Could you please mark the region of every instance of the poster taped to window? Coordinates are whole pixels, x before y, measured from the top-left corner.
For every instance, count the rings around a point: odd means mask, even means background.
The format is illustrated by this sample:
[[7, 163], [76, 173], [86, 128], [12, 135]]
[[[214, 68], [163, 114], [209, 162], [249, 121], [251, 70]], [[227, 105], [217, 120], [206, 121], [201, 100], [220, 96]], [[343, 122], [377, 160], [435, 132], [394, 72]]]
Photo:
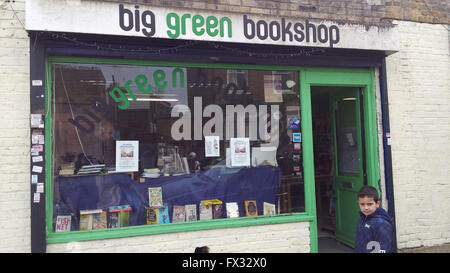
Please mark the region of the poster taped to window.
[[138, 171], [139, 147], [139, 141], [116, 141], [116, 172], [134, 172]]

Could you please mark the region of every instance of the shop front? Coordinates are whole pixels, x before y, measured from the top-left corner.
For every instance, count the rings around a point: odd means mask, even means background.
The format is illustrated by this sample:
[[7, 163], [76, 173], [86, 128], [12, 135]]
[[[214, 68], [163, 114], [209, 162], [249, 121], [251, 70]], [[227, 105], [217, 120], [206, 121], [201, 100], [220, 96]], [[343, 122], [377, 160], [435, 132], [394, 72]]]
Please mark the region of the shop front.
[[[340, 242], [352, 246], [357, 216], [356, 192], [364, 183], [380, 188], [380, 153], [384, 149], [378, 145], [377, 109], [378, 75], [386, 54], [396, 50], [395, 28], [378, 29], [291, 18], [263, 18], [249, 14], [233, 14], [216, 12], [177, 10], [139, 5], [93, 2], [70, 6], [59, 5], [56, 1], [27, 1], [27, 29], [30, 33], [31, 61], [31, 102], [32, 252], [45, 252], [49, 245], [145, 236], [151, 236], [212, 230], [219, 236], [223, 230], [246, 227], [251, 232], [252, 228], [271, 227], [287, 223], [307, 223], [309, 252], [318, 252], [318, 230], [330, 228]], [[280, 247], [279, 251], [297, 251]]]

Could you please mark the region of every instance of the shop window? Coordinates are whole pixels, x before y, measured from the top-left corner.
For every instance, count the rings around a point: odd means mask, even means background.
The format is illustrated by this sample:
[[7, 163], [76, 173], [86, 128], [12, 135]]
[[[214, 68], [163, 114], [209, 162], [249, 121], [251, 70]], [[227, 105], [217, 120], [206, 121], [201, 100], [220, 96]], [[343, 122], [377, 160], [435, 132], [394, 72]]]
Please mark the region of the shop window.
[[183, 222], [254, 216], [262, 217], [305, 211], [304, 203], [299, 88], [298, 71], [274, 71], [270, 70], [128, 65], [61, 63], [51, 65], [52, 85], [52, 138], [53, 232], [116, 228], [143, 225], [159, 225]]

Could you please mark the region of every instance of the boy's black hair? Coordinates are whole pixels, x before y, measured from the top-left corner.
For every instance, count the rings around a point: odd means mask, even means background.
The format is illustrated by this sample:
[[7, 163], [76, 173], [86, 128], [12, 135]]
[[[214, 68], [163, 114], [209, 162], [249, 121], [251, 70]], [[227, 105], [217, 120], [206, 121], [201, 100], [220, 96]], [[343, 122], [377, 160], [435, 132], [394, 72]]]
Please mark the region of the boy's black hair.
[[201, 247], [196, 247], [194, 253], [209, 253], [210, 251], [209, 247], [207, 246], [203, 246]]
[[361, 188], [358, 193], [358, 198], [362, 198], [366, 197], [373, 198], [374, 201], [377, 202], [379, 201], [379, 195], [377, 189], [371, 186], [366, 185]]

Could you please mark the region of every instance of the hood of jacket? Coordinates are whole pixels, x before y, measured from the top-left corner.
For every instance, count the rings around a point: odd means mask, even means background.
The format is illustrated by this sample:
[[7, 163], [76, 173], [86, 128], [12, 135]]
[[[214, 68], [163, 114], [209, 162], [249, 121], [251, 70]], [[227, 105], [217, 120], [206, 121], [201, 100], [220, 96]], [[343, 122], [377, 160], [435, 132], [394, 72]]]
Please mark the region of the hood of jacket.
[[392, 224], [393, 220], [392, 218], [383, 208], [379, 207], [380, 208], [377, 208], [375, 212], [371, 214], [366, 217], [362, 212], [359, 212], [362, 219], [362, 220], [366, 221], [370, 221], [372, 219], [380, 218], [385, 220]]

